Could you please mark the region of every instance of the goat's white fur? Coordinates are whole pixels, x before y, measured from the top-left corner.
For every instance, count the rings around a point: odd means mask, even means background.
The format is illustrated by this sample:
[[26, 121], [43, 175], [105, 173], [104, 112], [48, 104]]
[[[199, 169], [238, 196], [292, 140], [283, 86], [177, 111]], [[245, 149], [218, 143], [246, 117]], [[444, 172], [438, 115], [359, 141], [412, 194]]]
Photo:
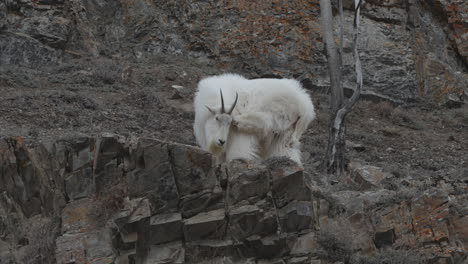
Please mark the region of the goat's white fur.
[[[315, 116], [314, 106], [309, 95], [297, 80], [291, 79], [255, 79], [249, 80], [239, 75], [233, 74], [225, 74], [206, 78], [200, 81], [194, 101], [195, 114], [194, 131], [197, 142], [202, 148], [211, 152], [217, 157], [219, 162], [240, 158], [255, 159], [263, 159], [274, 156], [287, 156], [301, 165], [300, 156], [300, 145], [299, 140]], [[213, 111], [220, 112], [220, 88], [223, 92], [226, 108], [230, 108], [234, 101], [237, 92], [239, 99], [232, 113], [233, 125], [228, 126], [229, 132], [224, 131], [226, 144], [218, 150], [214, 146], [218, 139], [223, 137], [216, 128]]]

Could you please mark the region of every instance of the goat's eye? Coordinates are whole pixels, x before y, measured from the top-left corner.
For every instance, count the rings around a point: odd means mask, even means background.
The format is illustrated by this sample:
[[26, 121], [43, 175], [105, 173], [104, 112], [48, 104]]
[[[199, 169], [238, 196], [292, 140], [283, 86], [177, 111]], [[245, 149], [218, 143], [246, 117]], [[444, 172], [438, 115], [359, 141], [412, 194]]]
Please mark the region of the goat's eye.
[[219, 118], [218, 117], [214, 118], [217, 120], [215, 121], [219, 121]]

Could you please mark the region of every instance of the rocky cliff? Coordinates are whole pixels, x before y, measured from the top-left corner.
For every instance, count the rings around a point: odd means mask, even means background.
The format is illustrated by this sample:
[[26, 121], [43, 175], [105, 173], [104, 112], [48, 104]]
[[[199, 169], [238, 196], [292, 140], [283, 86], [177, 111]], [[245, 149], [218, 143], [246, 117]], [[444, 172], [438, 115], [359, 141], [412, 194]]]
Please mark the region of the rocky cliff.
[[219, 167], [213, 165], [211, 155], [194, 147], [151, 139], [126, 138], [113, 135], [105, 135], [95, 138], [78, 138], [42, 143], [16, 138], [5, 138], [0, 141], [0, 166], [2, 170], [0, 181], [0, 260], [4, 263], [330, 263], [337, 261], [356, 263], [384, 263], [371, 258], [398, 261], [394, 263], [461, 263], [468, 243], [466, 201], [466, 186], [461, 179], [450, 183], [439, 181], [437, 186], [407, 199], [380, 185], [384, 178], [392, 176], [376, 167], [353, 164], [348, 184], [355, 189], [332, 191], [314, 182], [313, 178], [288, 159], [276, 158], [259, 163], [238, 160]]

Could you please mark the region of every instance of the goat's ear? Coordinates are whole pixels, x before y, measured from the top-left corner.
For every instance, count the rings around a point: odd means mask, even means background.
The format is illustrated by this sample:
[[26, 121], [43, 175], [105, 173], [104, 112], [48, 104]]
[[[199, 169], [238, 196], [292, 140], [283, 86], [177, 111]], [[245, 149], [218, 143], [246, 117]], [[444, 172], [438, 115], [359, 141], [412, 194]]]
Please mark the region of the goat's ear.
[[214, 116], [216, 113], [217, 112], [210, 107], [206, 105], [205, 106]]

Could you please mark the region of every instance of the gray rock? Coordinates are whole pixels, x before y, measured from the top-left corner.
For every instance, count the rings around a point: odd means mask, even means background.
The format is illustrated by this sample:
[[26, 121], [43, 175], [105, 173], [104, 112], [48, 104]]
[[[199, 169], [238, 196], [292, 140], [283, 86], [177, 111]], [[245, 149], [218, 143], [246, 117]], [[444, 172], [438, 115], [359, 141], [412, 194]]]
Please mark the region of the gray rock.
[[179, 207], [184, 218], [188, 218], [197, 214], [204, 211], [209, 211], [217, 209], [224, 208], [225, 207], [224, 196], [225, 195], [220, 188], [215, 188], [211, 191], [205, 191], [198, 193], [188, 195], [182, 198], [180, 202]]
[[56, 249], [55, 253], [56, 257], [56, 262], [59, 264], [64, 264], [72, 262], [85, 263], [86, 260], [87, 262], [85, 248], [82, 242], [83, 234], [75, 234], [71, 235], [62, 236], [58, 237], [56, 241]]
[[[230, 256], [235, 256], [237, 252], [236, 253], [233, 241], [229, 240], [204, 240], [202, 241], [189, 242], [185, 244], [185, 250], [186, 262], [191, 263], [199, 263], [203, 261], [207, 261], [209, 263], [218, 263], [214, 260], [218, 257], [226, 258]], [[219, 263], [224, 263], [221, 259]]]
[[147, 256], [143, 259], [142, 264], [163, 263], [168, 263], [181, 264], [185, 263], [185, 250], [181, 242], [177, 241], [178, 242], [173, 242], [165, 244], [154, 246], [150, 246]]
[[56, 262], [62, 264], [73, 262], [78, 263], [96, 263], [109, 264], [113, 263], [113, 259], [115, 258], [111, 245], [111, 237], [108, 231], [103, 230], [97, 231], [85, 233], [69, 234], [58, 237], [56, 245]]
[[122, 160], [125, 152], [122, 140], [117, 135], [109, 134], [103, 134], [96, 139], [94, 150], [95, 157], [93, 162], [94, 182], [96, 189], [97, 195], [103, 195], [111, 193], [119, 184], [123, 182], [124, 174]]
[[314, 222], [314, 212], [312, 202], [308, 201], [293, 201], [288, 204], [279, 210], [278, 211], [278, 215], [280, 220], [281, 226], [283, 231], [287, 232], [291, 232], [298, 231], [305, 229], [310, 229]]
[[309, 264], [310, 262], [309, 260], [308, 262], [308, 257], [296, 257], [289, 259], [288, 264]]
[[225, 257], [217, 257], [211, 258], [208, 260], [204, 260], [196, 263], [199, 264], [257, 264], [257, 262], [255, 258], [250, 258], [246, 259], [237, 257], [227, 257], [223, 256]]
[[305, 255], [311, 253], [315, 251], [318, 251], [319, 247], [316, 236], [314, 232], [310, 232], [303, 235], [299, 236], [295, 242], [292, 247], [291, 254], [294, 255]]
[[244, 244], [241, 246], [239, 248], [244, 255], [245, 256], [253, 256], [257, 258], [272, 258], [282, 256], [289, 253], [290, 249], [288, 245], [288, 238], [284, 235], [276, 235], [261, 237], [257, 235], [253, 235], [245, 240]]
[[131, 225], [137, 223], [143, 219], [148, 219], [151, 215], [151, 204], [149, 200], [147, 199], [141, 199], [132, 210], [131, 214], [126, 218], [126, 223], [127, 225]]
[[145, 139], [138, 141], [138, 144], [131, 154], [136, 163], [136, 168], [127, 174], [127, 178], [128, 190], [131, 197], [147, 195], [153, 205], [153, 209], [155, 213], [166, 211], [177, 206], [179, 198], [173, 174], [168, 151], [167, 144], [160, 141]]
[[226, 229], [225, 209], [219, 209], [217, 210], [200, 213], [188, 219], [184, 219], [184, 226], [183, 228], [185, 241], [209, 240], [213, 240], [220, 239], [224, 237]]
[[242, 240], [250, 236], [255, 235], [260, 235], [260, 236], [272, 234], [276, 232], [277, 228], [277, 224], [276, 213], [273, 207], [267, 208], [260, 208], [256, 205], [246, 205], [237, 207], [230, 208], [229, 215], [229, 231], [231, 236], [238, 240]]
[[257, 262], [257, 264], [286, 264], [286, 262], [282, 259], [259, 259]]
[[6, 21], [7, 15], [7, 7], [5, 3], [3, 2], [1, 2], [0, 5], [0, 31], [3, 31], [7, 26], [7, 19]]
[[92, 230], [97, 228], [97, 223], [95, 222], [93, 216], [97, 213], [93, 211], [94, 207], [92, 200], [88, 198], [84, 198], [79, 200], [73, 201], [67, 204], [62, 213], [62, 233], [66, 233], [70, 234], [75, 233], [79, 233], [88, 230]]
[[454, 94], [448, 94], [443, 100], [441, 103], [443, 105], [448, 108], [461, 108], [464, 103], [463, 99], [459, 96]]
[[76, 142], [76, 146], [80, 148], [80, 149], [74, 151], [76, 151], [75, 155], [72, 156], [72, 170], [75, 171], [84, 167], [90, 167], [93, 165], [94, 155], [92, 148], [95, 147], [90, 145], [92, 143], [87, 139], [83, 139], [83, 142]]
[[122, 158], [124, 151], [124, 147], [121, 139], [116, 135], [107, 133], [100, 136], [96, 139], [94, 152], [96, 156], [94, 163], [94, 170], [96, 174], [100, 173], [108, 163], [117, 158]]
[[67, 41], [70, 30], [70, 20], [66, 19], [66, 18], [55, 15], [54, 16], [52, 12], [46, 15], [42, 14], [39, 16], [27, 17], [23, 19], [16, 30], [32, 37], [51, 47], [60, 49], [64, 48]]
[[257, 199], [261, 199], [265, 197], [269, 190], [269, 180], [268, 173], [266, 166], [252, 161], [240, 160], [233, 160], [228, 167], [228, 184], [229, 182], [228, 191], [228, 204], [231, 205], [235, 204], [243, 200], [246, 200], [253, 197]]
[[365, 208], [369, 208], [374, 207], [379, 204], [388, 203], [391, 199], [395, 197], [396, 192], [391, 190], [381, 189], [382, 190], [362, 192], [354, 191], [342, 191], [332, 194], [332, 197], [336, 206], [340, 207], [345, 209], [347, 215], [351, 215], [364, 212]]
[[66, 192], [69, 198], [74, 200], [82, 198], [92, 196], [95, 192], [95, 187], [93, 179], [93, 175], [92, 168], [88, 167], [89, 168], [84, 168], [71, 173], [67, 176], [66, 176], [65, 180]]
[[137, 247], [136, 246], [138, 239], [138, 234], [137, 232], [127, 233], [123, 233], [121, 232], [120, 234], [116, 236], [116, 240], [114, 246], [116, 248], [121, 252], [128, 252], [133, 250]]
[[358, 187], [362, 191], [371, 189], [379, 186], [380, 183], [385, 179], [391, 177], [391, 174], [385, 172], [380, 168], [375, 166], [363, 165], [358, 162], [351, 162], [348, 166], [348, 170], [350, 171], [350, 178]]
[[164, 214], [156, 215], [151, 217], [148, 229], [146, 232], [149, 232], [148, 242], [151, 244], [158, 244], [170, 242], [175, 240], [179, 240], [183, 238], [182, 222], [182, 218], [180, 213], [173, 213], [171, 214]]
[[209, 153], [195, 147], [179, 144], [170, 144], [168, 147], [178, 190], [181, 196], [187, 195], [207, 189], [212, 189], [216, 182], [216, 178], [212, 166], [213, 158]]
[[40, 4], [51, 5], [57, 5], [62, 4], [66, 1], [64, 0], [38, 0], [39, 5]]
[[0, 146], [3, 150], [3, 154], [0, 158], [0, 165], [3, 174], [0, 178], [0, 191], [4, 192], [13, 199], [13, 202], [18, 204], [21, 208], [21, 210], [28, 218], [41, 213], [45, 213], [52, 214], [60, 211], [66, 201], [63, 192], [63, 179], [58, 173], [55, 167], [54, 157], [48, 153], [46, 149], [41, 145], [25, 141], [23, 138], [19, 137], [8, 141], [0, 140]]
[[283, 207], [292, 200], [307, 201], [311, 201], [311, 190], [302, 169], [294, 162], [285, 158], [274, 158], [266, 161], [271, 177], [271, 185], [273, 197], [275, 201], [275, 205], [279, 208]]
[[8, 33], [0, 35], [0, 51], [1, 49], [0, 63], [3, 65], [15, 64], [33, 67], [55, 64], [60, 61], [61, 51], [56, 50], [45, 45], [32, 37], [18, 33]]

